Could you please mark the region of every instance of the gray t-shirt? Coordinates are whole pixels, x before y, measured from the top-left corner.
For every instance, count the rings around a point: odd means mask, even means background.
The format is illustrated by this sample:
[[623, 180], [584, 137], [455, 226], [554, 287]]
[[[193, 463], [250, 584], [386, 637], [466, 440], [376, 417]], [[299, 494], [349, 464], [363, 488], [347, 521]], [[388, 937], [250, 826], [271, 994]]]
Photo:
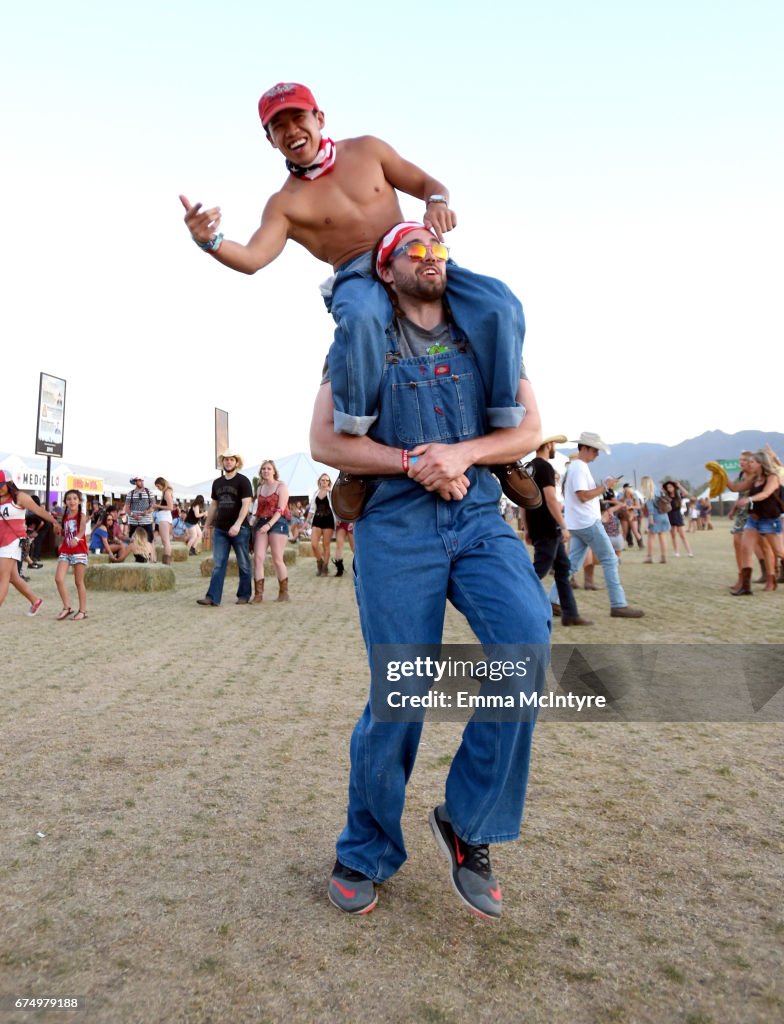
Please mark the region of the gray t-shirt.
[[[454, 339], [448, 322], [444, 322], [429, 330], [421, 327], [404, 317], [399, 317], [396, 321], [398, 336], [398, 345], [400, 353], [403, 358], [414, 358], [426, 355], [452, 351], [458, 347]], [[322, 383], [328, 383], [330, 379], [327, 357], [325, 361], [322, 376]], [[523, 361], [520, 375], [521, 379], [527, 379]]]

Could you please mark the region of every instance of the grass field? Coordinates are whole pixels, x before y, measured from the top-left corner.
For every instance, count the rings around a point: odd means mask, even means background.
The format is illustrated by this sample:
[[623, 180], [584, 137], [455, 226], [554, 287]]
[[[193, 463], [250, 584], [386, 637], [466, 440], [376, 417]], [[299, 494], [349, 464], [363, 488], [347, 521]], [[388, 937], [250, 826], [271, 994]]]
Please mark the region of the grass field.
[[[0, 1021], [181, 1022], [458, 1022], [751, 1024], [784, 1020], [782, 725], [541, 723], [537, 730], [523, 837], [493, 850], [494, 867], [505, 888], [505, 916], [498, 925], [479, 922], [460, 908], [427, 825], [427, 811], [442, 798], [443, 779], [461, 728], [452, 722], [426, 727], [404, 817], [410, 860], [381, 890], [378, 909], [366, 918], [345, 918], [326, 901], [326, 883], [345, 810], [349, 736], [366, 697], [367, 673], [350, 578], [315, 578], [313, 559], [301, 559], [291, 572], [291, 604], [236, 607], [229, 581], [220, 610], [195, 605], [206, 586], [194, 558], [175, 566], [178, 589], [164, 594], [90, 593], [87, 622], [57, 622], [52, 562], [33, 575], [46, 604], [34, 620], [14, 592], [0, 611], [3, 659], [2, 856], [0, 863], [0, 996], [81, 996], [85, 1012], [0, 1012]], [[610, 620], [605, 590], [578, 593], [580, 610], [597, 624], [580, 632], [554, 625], [554, 643], [784, 643], [784, 590], [735, 599], [727, 592], [736, 575], [727, 523], [719, 522], [715, 531], [694, 536], [696, 558], [644, 566], [637, 551], [624, 556], [621, 572], [629, 602], [646, 608], [642, 621]], [[470, 640], [461, 619], [450, 613], [445, 640]]]

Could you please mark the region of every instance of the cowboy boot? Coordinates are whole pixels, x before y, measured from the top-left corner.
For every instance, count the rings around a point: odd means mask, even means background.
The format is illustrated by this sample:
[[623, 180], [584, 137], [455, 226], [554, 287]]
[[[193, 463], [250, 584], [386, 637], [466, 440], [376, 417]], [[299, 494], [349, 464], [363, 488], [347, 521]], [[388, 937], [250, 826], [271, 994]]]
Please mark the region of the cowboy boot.
[[743, 571], [739, 570], [737, 578], [735, 584], [730, 588], [732, 593], [742, 587], [742, 572]]
[[323, 561], [320, 557], [317, 560], [317, 570], [316, 575], [320, 577], [322, 575]]
[[172, 557], [171, 555], [163, 554], [162, 559], [163, 564], [166, 565], [170, 565], [172, 561]]
[[777, 578], [774, 572], [766, 575], [766, 583], [763, 589], [765, 591], [773, 591], [777, 589]]
[[784, 559], [780, 560], [779, 568], [778, 583], [784, 583]]
[[344, 561], [341, 557], [341, 559], [332, 559], [336, 567], [336, 577], [342, 577], [344, 574]]
[[752, 582], [758, 584], [767, 583], [768, 576], [765, 563], [763, 559], [758, 559], [760, 570], [760, 576]]
[[329, 577], [328, 564], [328, 560], [320, 560], [320, 566], [319, 575], [323, 577]]
[[279, 592], [276, 601], [279, 602], [289, 602], [288, 583], [288, 577], [282, 580], [279, 580]]
[[264, 582], [264, 578], [254, 580], [254, 594], [253, 603], [261, 603], [263, 600]]
[[730, 590], [730, 592], [733, 596], [750, 595], [753, 593], [751, 589], [751, 580], [752, 568], [743, 568], [741, 571], [741, 580], [740, 585]]

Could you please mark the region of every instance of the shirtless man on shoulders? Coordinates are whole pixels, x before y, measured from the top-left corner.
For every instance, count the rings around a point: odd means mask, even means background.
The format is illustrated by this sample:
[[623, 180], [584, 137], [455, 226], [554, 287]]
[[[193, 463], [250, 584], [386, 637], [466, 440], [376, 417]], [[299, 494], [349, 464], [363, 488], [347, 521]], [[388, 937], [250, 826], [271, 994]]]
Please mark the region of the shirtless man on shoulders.
[[[279, 83], [263, 94], [259, 102], [259, 115], [270, 144], [284, 156], [289, 174], [281, 189], [268, 199], [259, 226], [246, 244], [226, 239], [220, 231], [221, 208], [204, 209], [181, 195], [187, 226], [196, 244], [219, 262], [241, 273], [254, 274], [279, 256], [290, 238], [319, 259], [332, 265], [335, 276], [323, 297], [338, 326], [329, 357], [337, 431], [364, 435], [377, 417], [379, 368], [384, 365], [384, 335], [394, 316], [386, 291], [372, 278], [371, 253], [378, 238], [403, 219], [396, 190], [426, 201], [423, 222], [439, 245], [439, 259], [449, 257], [442, 237], [457, 224], [446, 185], [398, 154], [388, 143], [370, 135], [335, 142], [322, 134], [326, 119], [309, 88], [297, 83]], [[490, 427], [516, 427], [526, 412], [515, 399], [521, 373], [524, 320], [521, 304], [504, 284], [470, 272], [450, 262], [448, 299], [454, 319], [470, 338], [486, 394]]]
[[[456, 216], [449, 206], [449, 194], [445, 185], [402, 157], [391, 146], [376, 137], [366, 136], [334, 142], [321, 138], [326, 119], [308, 88], [293, 83], [278, 85], [262, 96], [258, 108], [269, 142], [294, 168], [280, 190], [268, 199], [259, 226], [246, 245], [223, 238], [213, 255], [220, 263], [250, 275], [277, 259], [289, 239], [299, 243], [318, 259], [331, 264], [335, 271], [357, 256], [371, 251], [379, 237], [392, 225], [403, 220], [396, 189], [428, 202], [423, 222], [443, 241], [443, 234], [456, 226]], [[186, 211], [185, 222], [198, 245], [208, 245], [215, 237], [222, 219], [219, 206], [204, 210], [199, 202], [192, 206], [184, 196], [180, 197]], [[334, 162], [312, 178], [296, 172], [317, 165], [318, 155], [330, 149]]]

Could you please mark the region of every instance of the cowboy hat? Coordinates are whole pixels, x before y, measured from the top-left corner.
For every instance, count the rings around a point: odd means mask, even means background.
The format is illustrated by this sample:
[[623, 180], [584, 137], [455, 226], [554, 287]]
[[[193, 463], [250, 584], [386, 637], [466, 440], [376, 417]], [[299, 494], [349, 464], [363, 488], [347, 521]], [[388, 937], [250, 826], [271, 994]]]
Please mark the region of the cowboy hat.
[[232, 457], [236, 459], [237, 463], [237, 469], [239, 470], [243, 468], [244, 462], [241, 455], [236, 450], [231, 447], [229, 447], [222, 452], [219, 457], [221, 462], [227, 458]]
[[567, 436], [562, 434], [558, 434], [554, 435], [549, 435], [544, 437], [539, 447], [543, 447], [545, 445], [550, 443], [559, 444], [563, 444], [568, 442]]
[[579, 438], [572, 442], [570, 442], [594, 448], [607, 454], [611, 454], [611, 450], [598, 434], [590, 432], [582, 432]]

